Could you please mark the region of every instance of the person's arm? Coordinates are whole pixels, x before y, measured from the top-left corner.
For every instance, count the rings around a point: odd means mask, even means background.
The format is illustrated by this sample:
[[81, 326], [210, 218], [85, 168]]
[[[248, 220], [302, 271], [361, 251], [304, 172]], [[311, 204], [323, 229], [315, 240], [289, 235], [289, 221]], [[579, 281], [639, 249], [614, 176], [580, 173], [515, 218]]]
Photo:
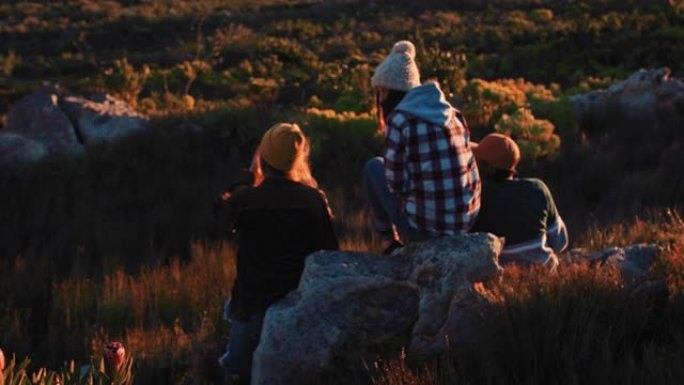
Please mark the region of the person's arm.
[[260, 152], [258, 147], [253, 156], [249, 168], [240, 169], [233, 177], [228, 184], [223, 192], [214, 199], [213, 203], [213, 207], [214, 222], [211, 229], [212, 234], [222, 234], [229, 225], [228, 233], [232, 236], [237, 215], [237, 211], [232, 196], [239, 191], [258, 185], [263, 181], [263, 176], [260, 164]]
[[542, 183], [547, 202], [547, 210], [548, 214], [547, 219], [547, 229], [546, 233], [547, 239], [547, 244], [556, 252], [560, 252], [566, 249], [569, 243], [569, 239], [567, 229], [558, 211], [550, 191], [546, 185]]
[[235, 193], [226, 192], [215, 202], [214, 209], [214, 213], [218, 220], [218, 226], [221, 234], [226, 234], [230, 237], [233, 236], [239, 213], [240, 199], [240, 189], [235, 190]]
[[557, 215], [555, 223], [550, 226], [547, 230], [547, 242], [550, 247], [556, 252], [560, 252], [566, 249], [569, 243], [567, 229], [561, 217]]
[[253, 186], [255, 180], [254, 173], [249, 169], [241, 169], [238, 173], [228, 186], [227, 193], [232, 193], [242, 188]]
[[402, 134], [403, 123], [405, 120], [402, 114], [393, 114], [389, 122], [387, 129], [386, 146], [384, 156], [386, 172], [386, 177], [390, 191], [396, 194], [401, 195], [406, 192], [407, 175], [406, 146], [405, 139]]

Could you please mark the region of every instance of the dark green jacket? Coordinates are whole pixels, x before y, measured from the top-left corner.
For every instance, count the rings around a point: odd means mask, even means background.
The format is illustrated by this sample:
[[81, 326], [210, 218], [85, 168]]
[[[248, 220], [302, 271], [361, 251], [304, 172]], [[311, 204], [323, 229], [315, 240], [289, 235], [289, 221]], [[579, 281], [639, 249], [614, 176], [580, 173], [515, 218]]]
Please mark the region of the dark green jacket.
[[504, 264], [513, 262], [525, 265], [537, 263], [543, 263], [551, 267], [555, 267], [559, 263], [555, 254], [565, 249], [568, 244], [568, 234], [564, 223], [559, 214], [549, 189], [541, 180], [532, 178], [527, 179], [517, 178], [516, 179], [500, 181], [485, 179], [482, 185], [481, 208], [472, 232], [489, 232], [505, 239], [505, 246], [499, 258], [500, 263]]

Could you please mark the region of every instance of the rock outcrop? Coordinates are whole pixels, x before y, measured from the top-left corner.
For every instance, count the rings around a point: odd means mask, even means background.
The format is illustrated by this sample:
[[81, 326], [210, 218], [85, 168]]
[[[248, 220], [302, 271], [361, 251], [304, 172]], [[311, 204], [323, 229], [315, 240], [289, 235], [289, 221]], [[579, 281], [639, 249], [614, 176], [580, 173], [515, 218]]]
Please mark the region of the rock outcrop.
[[17, 134], [0, 132], [0, 165], [5, 165], [11, 167], [15, 167], [22, 164], [36, 162], [42, 159], [47, 155], [48, 151], [44, 145], [38, 142]]
[[622, 284], [627, 287], [637, 285], [652, 278], [651, 271], [651, 267], [663, 250], [657, 245], [653, 244], [636, 244], [624, 247], [611, 247], [595, 252], [590, 252], [580, 248], [571, 250], [563, 255], [563, 258], [566, 263], [575, 263], [583, 261], [587, 261], [593, 265], [605, 268], [616, 269], [620, 274], [622, 280]]
[[6, 128], [0, 132], [0, 148], [3, 152], [0, 156], [0, 164], [11, 165], [31, 163], [39, 161], [49, 154], [60, 153], [75, 155], [83, 153], [85, 145], [100, 141], [108, 142], [147, 128], [148, 118], [136, 112], [126, 103], [107, 95], [97, 94], [88, 98], [80, 96], [66, 94], [57, 86], [45, 86], [19, 100], [8, 112]]
[[88, 98], [77, 96], [66, 96], [61, 100], [60, 105], [74, 123], [82, 143], [86, 145], [99, 141], [112, 141], [138, 131], [145, 129], [148, 122], [148, 118], [138, 113], [127, 103], [108, 95], [98, 94]]
[[620, 122], [616, 122], [612, 120], [647, 122], [651, 125], [662, 124], [681, 124], [684, 114], [684, 81], [670, 77], [670, 70], [666, 68], [637, 71], [625, 80], [616, 84], [605, 90], [592, 91], [585, 94], [576, 95], [571, 98], [574, 108], [577, 121], [584, 126], [604, 126], [610, 124], [618, 126]]
[[298, 289], [270, 308], [266, 315], [261, 341], [254, 355], [253, 384], [293, 384], [308, 374], [325, 371], [336, 365], [353, 360], [357, 363], [379, 343], [391, 341], [395, 346], [408, 346], [410, 354], [428, 354], [446, 351], [448, 344], [466, 340], [477, 323], [482, 309], [490, 304], [486, 295], [475, 283], [498, 277], [502, 270], [498, 263], [498, 256], [503, 246], [501, 239], [488, 234], [477, 234], [463, 236], [447, 237], [408, 246], [387, 257], [345, 252], [319, 252], [308, 257]]
[[62, 94], [61, 89], [51, 86], [41, 88], [32, 94], [23, 98], [15, 105], [10, 110], [7, 117], [6, 131], [26, 138], [42, 144], [49, 152], [77, 154], [82, 152], [83, 148], [76, 135], [75, 129], [68, 117], [59, 107], [59, 100]]
[[614, 268], [618, 269], [621, 274], [622, 280], [625, 285], [631, 285], [642, 282], [650, 277], [650, 270], [653, 263], [662, 250], [655, 244], [637, 244], [622, 248], [616, 247], [612, 247], [590, 255], [589, 257], [590, 261], [600, 262], [602, 266]]

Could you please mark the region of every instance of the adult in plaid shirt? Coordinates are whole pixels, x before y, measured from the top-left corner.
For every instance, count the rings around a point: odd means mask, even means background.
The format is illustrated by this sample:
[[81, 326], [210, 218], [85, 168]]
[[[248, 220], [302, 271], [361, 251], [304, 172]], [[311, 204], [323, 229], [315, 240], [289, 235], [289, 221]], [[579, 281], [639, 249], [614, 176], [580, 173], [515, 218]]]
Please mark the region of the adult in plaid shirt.
[[374, 217], [374, 227], [382, 236], [384, 251], [388, 253], [403, 245], [403, 241], [419, 241], [438, 236], [466, 233], [474, 223], [480, 206], [480, 180], [476, 163], [469, 145], [470, 133], [460, 112], [449, 104], [436, 81], [420, 85], [419, 73], [415, 61], [415, 47], [409, 41], [402, 41], [395, 44], [390, 55], [378, 66], [371, 82], [377, 93], [378, 119], [386, 137], [386, 148], [383, 157], [372, 158], [366, 165], [364, 175], [369, 204]]

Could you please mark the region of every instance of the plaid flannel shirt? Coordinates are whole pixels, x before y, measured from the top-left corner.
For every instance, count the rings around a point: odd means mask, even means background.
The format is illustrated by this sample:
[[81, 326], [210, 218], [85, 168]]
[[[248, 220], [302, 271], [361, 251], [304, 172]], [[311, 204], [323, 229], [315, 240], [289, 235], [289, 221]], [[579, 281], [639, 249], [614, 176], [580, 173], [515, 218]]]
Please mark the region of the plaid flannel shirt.
[[391, 191], [400, 197], [405, 212], [411, 225], [417, 229], [430, 232], [434, 235], [451, 235], [466, 232], [472, 227], [480, 207], [480, 179], [474, 157], [469, 146], [470, 134], [465, 122], [457, 109], [452, 109], [452, 116], [444, 126], [436, 125], [421, 118], [402, 111], [394, 111], [388, 117], [386, 149], [384, 155], [386, 170], [386, 177]]

